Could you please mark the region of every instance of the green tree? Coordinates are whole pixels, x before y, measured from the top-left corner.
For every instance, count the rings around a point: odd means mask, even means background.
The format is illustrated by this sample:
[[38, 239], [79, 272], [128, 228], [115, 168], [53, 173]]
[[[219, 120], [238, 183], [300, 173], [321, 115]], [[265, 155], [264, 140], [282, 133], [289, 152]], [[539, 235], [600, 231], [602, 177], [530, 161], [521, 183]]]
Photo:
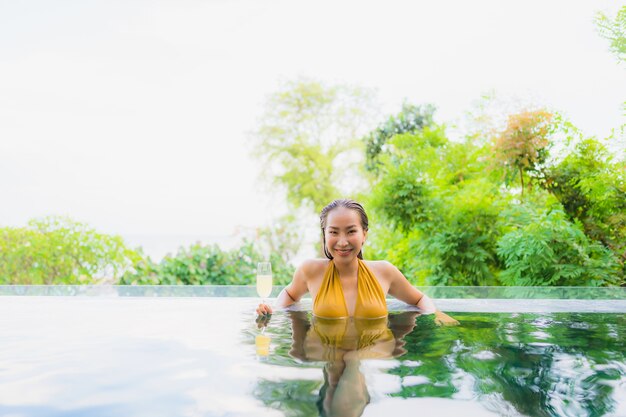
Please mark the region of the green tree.
[[574, 150], [560, 163], [549, 170], [546, 188], [557, 197], [562, 204], [566, 213], [573, 219], [581, 223], [587, 236], [600, 242], [613, 251], [621, 259], [622, 265], [626, 260], [626, 166], [620, 162], [614, 162], [611, 155], [602, 143], [594, 139], [586, 139], [576, 144]]
[[421, 106], [404, 103], [400, 112], [396, 116], [391, 116], [374, 130], [364, 137], [366, 148], [366, 160], [365, 167], [367, 171], [377, 172], [380, 163], [379, 158], [380, 154], [384, 152], [388, 142], [393, 136], [407, 133], [414, 134], [419, 132], [426, 127], [433, 125], [433, 115], [436, 108], [432, 105], [427, 105]]
[[52, 217], [30, 220], [28, 226], [23, 228], [5, 227], [0, 229], [0, 284], [92, 284], [102, 282], [114, 283], [133, 263], [140, 259], [140, 255], [135, 251], [127, 248], [121, 238], [99, 233], [85, 224], [77, 222], [65, 217]]
[[619, 62], [626, 63], [626, 6], [622, 6], [614, 19], [612, 19], [604, 13], [598, 12], [595, 18], [595, 24], [601, 36], [610, 41], [610, 50], [617, 58]]
[[302, 244], [301, 238], [301, 230], [296, 226], [297, 222], [296, 216], [291, 212], [274, 221], [271, 226], [258, 229], [258, 237], [257, 242], [261, 248], [260, 252], [263, 253], [266, 257], [270, 254], [280, 259], [280, 264], [286, 264], [297, 256]]
[[[623, 166], [611, 162], [606, 151], [595, 141], [582, 141], [566, 156], [558, 163], [549, 153], [551, 138], [575, 131], [568, 124], [546, 112], [527, 112], [514, 115], [498, 143], [481, 140], [473, 135], [464, 142], [450, 142], [443, 127], [429, 126], [414, 134], [395, 135], [386, 142], [386, 151], [379, 156], [379, 174], [372, 178], [372, 193], [368, 202], [373, 210], [373, 231], [368, 246], [368, 255], [389, 260], [398, 266], [412, 283], [422, 285], [613, 285], [622, 283], [619, 262], [626, 239], [623, 229], [626, 215]], [[519, 201], [508, 187], [507, 172], [529, 179], [542, 187], [528, 187], [523, 201]], [[493, 154], [507, 163], [493, 165]]]
[[[614, 19], [601, 12], [597, 13], [595, 20], [596, 26], [601, 36], [610, 41], [610, 49], [621, 64], [626, 63], [626, 5], [622, 5]], [[614, 133], [615, 136], [610, 139], [621, 141], [621, 145], [616, 143], [616, 149], [621, 152], [621, 159], [626, 162], [626, 128], [626, 124], [622, 124]], [[626, 115], [626, 101], [622, 105], [623, 114]]]
[[338, 85], [326, 85], [321, 82], [305, 79], [287, 82], [283, 88], [270, 96], [265, 106], [265, 111], [256, 134], [255, 154], [263, 164], [265, 173], [271, 183], [285, 189], [288, 203], [296, 208], [305, 207], [317, 213], [330, 201], [343, 195], [354, 195], [354, 184], [359, 178], [358, 173], [362, 151], [360, 138], [368, 131], [375, 112], [372, 92], [361, 88]]
[[388, 152], [381, 157], [380, 178], [374, 185], [370, 203], [380, 220], [389, 224], [394, 233], [383, 233], [384, 244], [377, 243], [374, 237], [373, 247], [378, 249], [377, 256], [386, 258], [395, 263], [413, 283], [423, 285], [484, 285], [497, 283], [495, 272], [499, 262], [495, 253], [498, 223], [498, 212], [502, 203], [497, 186], [488, 180], [488, 149], [468, 143], [453, 143], [446, 138], [444, 129], [440, 127], [424, 128], [420, 133], [394, 136], [388, 143]]
[[524, 194], [524, 173], [536, 178], [543, 177], [541, 167], [546, 162], [550, 142], [548, 136], [555, 130], [552, 123], [553, 115], [545, 110], [536, 110], [534, 111], [526, 111], [509, 116], [506, 128], [496, 136], [494, 146], [495, 153], [494, 155], [497, 162], [510, 169], [519, 173], [522, 199]]

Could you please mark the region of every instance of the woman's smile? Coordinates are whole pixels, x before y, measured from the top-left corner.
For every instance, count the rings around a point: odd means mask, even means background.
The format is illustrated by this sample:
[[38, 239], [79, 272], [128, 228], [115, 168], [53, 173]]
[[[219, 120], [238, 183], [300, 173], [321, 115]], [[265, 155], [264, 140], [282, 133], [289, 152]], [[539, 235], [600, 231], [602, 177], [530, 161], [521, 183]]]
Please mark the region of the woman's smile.
[[352, 251], [353, 250], [349, 248], [341, 249], [335, 248], [335, 252], [340, 256], [349, 256]]

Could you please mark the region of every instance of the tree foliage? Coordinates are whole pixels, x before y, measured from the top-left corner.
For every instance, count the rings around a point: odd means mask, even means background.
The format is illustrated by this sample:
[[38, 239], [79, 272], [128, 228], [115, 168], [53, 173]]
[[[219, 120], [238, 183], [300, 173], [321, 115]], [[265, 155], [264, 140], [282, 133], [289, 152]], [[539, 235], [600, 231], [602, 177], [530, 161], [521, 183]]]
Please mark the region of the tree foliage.
[[489, 162], [485, 149], [466, 144], [450, 142], [446, 137], [443, 128], [427, 128], [415, 135], [406, 134], [393, 137], [390, 141], [388, 154], [381, 158], [381, 178], [375, 185], [370, 203], [380, 220], [389, 223], [394, 230], [395, 241], [386, 241], [387, 250], [377, 252], [377, 256], [394, 259], [401, 270], [416, 284], [443, 285], [484, 285], [496, 283], [493, 272], [499, 262], [495, 254], [494, 228], [497, 224], [499, 201], [498, 189], [484, 177]]
[[267, 229], [261, 230], [257, 242], [245, 240], [237, 249], [223, 250], [216, 245], [205, 246], [198, 244], [185, 248], [181, 248], [175, 256], [168, 256], [158, 263], [136, 250], [129, 249], [120, 237], [99, 233], [85, 224], [63, 217], [48, 217], [31, 220], [25, 228], [0, 227], [0, 284], [39, 285], [107, 284], [191, 285], [253, 285], [258, 261], [268, 260], [272, 263], [274, 282], [278, 285], [289, 283], [295, 269], [282, 257], [287, 240], [277, 237]]
[[[258, 262], [267, 260], [254, 242], [245, 240], [240, 247], [228, 251], [220, 249], [218, 245], [207, 245], [195, 244], [185, 248], [180, 248], [175, 256], [167, 256], [158, 263], [153, 262], [150, 258], [142, 258], [135, 263], [132, 269], [122, 276], [119, 284], [140, 285], [251, 285], [255, 283], [256, 270]], [[273, 280], [275, 285], [285, 285], [290, 281], [294, 271], [293, 267], [282, 259], [278, 253], [272, 251], [269, 260], [272, 264]]]
[[620, 257], [622, 262], [626, 262], [626, 166], [619, 162], [613, 162], [612, 157], [603, 144], [594, 139], [587, 139], [578, 143], [572, 152], [559, 164], [550, 169], [547, 187], [560, 201], [569, 217], [581, 223], [587, 236], [600, 242], [613, 251]]
[[601, 36], [610, 41], [610, 50], [617, 58], [622, 63], [626, 62], [626, 6], [622, 6], [614, 19], [601, 12], [596, 15], [595, 21], [597, 29]]
[[367, 135], [364, 139], [366, 147], [365, 151], [366, 155], [365, 169], [376, 173], [378, 169], [380, 154], [385, 152], [387, 142], [394, 136], [407, 133], [414, 134], [433, 124], [433, 115], [436, 108], [432, 105], [427, 105], [421, 106], [404, 103], [401, 112], [394, 116], [391, 116], [383, 123]]
[[132, 264], [140, 259], [140, 254], [126, 247], [122, 238], [99, 233], [85, 224], [63, 217], [52, 217], [30, 220], [27, 227], [21, 228], [8, 227], [0, 228], [0, 284], [90, 284], [102, 282], [114, 283]]
[[359, 165], [362, 155], [359, 138], [368, 131], [375, 112], [372, 93], [364, 89], [341, 85], [327, 85], [313, 80], [302, 79], [286, 83], [283, 88], [269, 97], [256, 136], [255, 153], [264, 165], [264, 173], [271, 183], [285, 189], [288, 203], [297, 208], [304, 206], [318, 213], [329, 201], [343, 195], [354, 187], [354, 182], [358, 180]]
[[502, 284], [520, 286], [538, 286], [547, 285], [574, 286], [582, 284], [597, 286], [619, 283], [619, 264], [614, 254], [598, 242], [595, 242], [585, 235], [580, 223], [571, 223], [562, 210], [554, 209], [530, 217], [522, 226], [516, 228], [499, 239], [497, 253], [504, 261], [506, 267], [500, 276]]
[[[398, 266], [414, 284], [426, 285], [611, 285], [623, 283], [626, 203], [624, 168], [611, 162], [604, 148], [595, 140], [583, 140], [559, 162], [550, 156], [552, 135], [565, 125], [544, 111], [518, 113], [511, 116], [507, 127], [495, 142], [470, 139], [462, 143], [449, 141], [443, 127], [431, 126], [413, 134], [395, 135], [386, 142], [386, 152], [379, 157], [379, 173], [374, 180], [369, 205], [377, 222], [383, 223], [369, 236], [373, 257], [387, 259]], [[528, 189], [523, 201], [516, 199], [506, 177], [512, 171], [542, 186]], [[494, 156], [502, 163], [493, 165]], [[377, 238], [376, 230], [385, 231]]]
[[549, 135], [553, 130], [552, 120], [554, 115], [544, 110], [533, 110], [510, 115], [505, 129], [495, 138], [494, 155], [497, 162], [510, 169], [516, 171], [519, 175], [522, 197], [524, 192], [524, 174], [527, 173], [536, 178], [542, 176], [541, 167], [546, 161], [548, 155]]

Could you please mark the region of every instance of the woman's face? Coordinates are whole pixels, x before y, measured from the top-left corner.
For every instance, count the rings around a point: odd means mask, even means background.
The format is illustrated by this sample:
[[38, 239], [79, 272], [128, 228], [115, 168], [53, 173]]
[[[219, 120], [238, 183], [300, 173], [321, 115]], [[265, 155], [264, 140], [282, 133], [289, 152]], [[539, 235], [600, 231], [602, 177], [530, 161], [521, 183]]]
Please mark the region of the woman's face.
[[362, 247], [367, 235], [367, 231], [363, 230], [360, 216], [358, 212], [344, 207], [339, 207], [332, 210], [328, 213], [326, 224], [325, 233], [326, 246], [328, 251], [335, 261], [351, 261], [356, 258]]

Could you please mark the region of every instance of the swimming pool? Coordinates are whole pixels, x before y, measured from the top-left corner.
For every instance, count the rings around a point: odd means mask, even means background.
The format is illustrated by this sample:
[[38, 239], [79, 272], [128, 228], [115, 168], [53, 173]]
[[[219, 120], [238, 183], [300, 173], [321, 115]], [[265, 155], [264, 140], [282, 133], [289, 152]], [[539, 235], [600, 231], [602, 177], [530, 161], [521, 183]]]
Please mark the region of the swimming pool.
[[439, 416], [626, 416], [626, 296], [625, 289], [559, 289], [445, 288], [423, 289], [436, 297], [439, 307], [461, 321], [460, 327], [437, 327], [430, 316], [423, 316], [397, 302], [390, 301], [391, 317], [382, 323], [325, 323], [310, 319], [310, 300], [305, 300], [299, 308], [275, 314], [266, 322], [257, 322], [253, 310], [258, 301], [252, 287], [0, 287], [0, 416], [316, 416], [325, 413], [360, 413], [364, 416], [412, 415], [418, 412]]

